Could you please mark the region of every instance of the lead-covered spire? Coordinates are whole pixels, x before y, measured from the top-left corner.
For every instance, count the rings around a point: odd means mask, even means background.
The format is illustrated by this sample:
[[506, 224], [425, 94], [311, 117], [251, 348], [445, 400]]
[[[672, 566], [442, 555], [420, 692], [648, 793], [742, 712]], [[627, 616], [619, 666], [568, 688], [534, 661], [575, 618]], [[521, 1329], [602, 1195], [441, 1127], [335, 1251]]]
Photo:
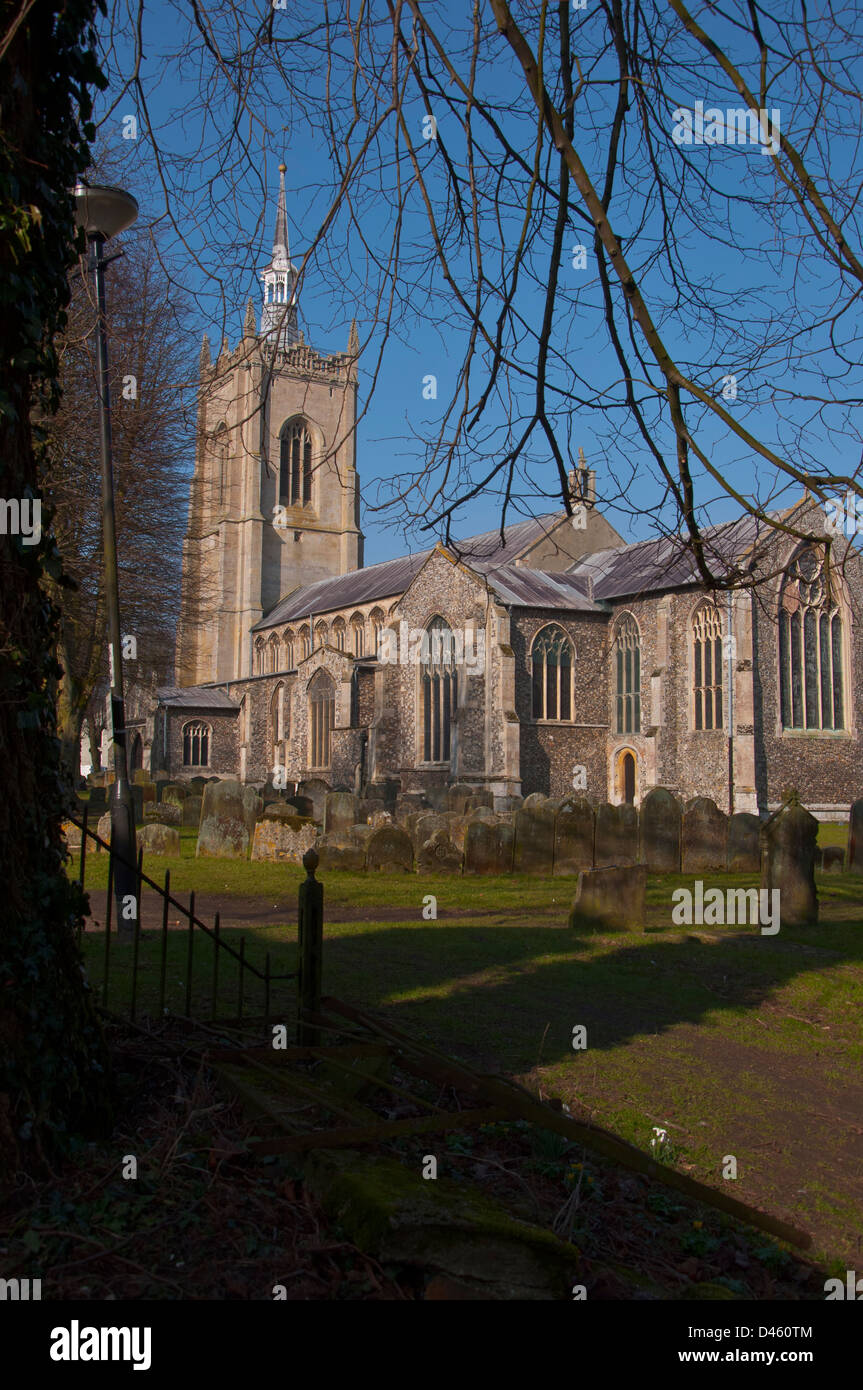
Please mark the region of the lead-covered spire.
[[280, 177], [272, 260], [261, 272], [264, 289], [264, 299], [261, 323], [261, 335], [282, 346], [289, 346], [299, 341], [296, 287], [298, 274], [290, 259], [287, 224], [285, 184], [286, 164], [279, 165]]

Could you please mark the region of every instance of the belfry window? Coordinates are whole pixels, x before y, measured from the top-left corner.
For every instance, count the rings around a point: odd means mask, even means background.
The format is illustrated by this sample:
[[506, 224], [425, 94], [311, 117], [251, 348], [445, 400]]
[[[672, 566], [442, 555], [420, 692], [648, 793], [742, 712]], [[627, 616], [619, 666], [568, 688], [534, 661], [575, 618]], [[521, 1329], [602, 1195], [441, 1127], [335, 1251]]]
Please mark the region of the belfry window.
[[845, 728], [842, 618], [825, 558], [812, 546], [800, 553], [788, 570], [782, 589], [779, 612], [780, 705], [782, 727], [787, 729], [841, 730]]
[[282, 429], [280, 448], [279, 495], [280, 502], [294, 506], [310, 504], [312, 499], [312, 438], [307, 426], [303, 421], [295, 421]]
[[437, 763], [450, 761], [452, 753], [452, 721], [457, 699], [457, 680], [452, 630], [442, 617], [436, 617], [428, 625], [421, 650], [420, 690], [423, 761]]

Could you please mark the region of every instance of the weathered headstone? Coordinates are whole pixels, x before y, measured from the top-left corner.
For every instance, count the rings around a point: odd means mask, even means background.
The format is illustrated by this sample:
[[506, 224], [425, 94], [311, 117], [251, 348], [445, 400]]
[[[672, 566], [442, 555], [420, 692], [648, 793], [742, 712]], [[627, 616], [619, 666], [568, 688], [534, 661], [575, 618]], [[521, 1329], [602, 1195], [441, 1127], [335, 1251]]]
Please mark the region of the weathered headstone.
[[477, 789], [473, 785], [457, 783], [447, 789], [447, 809], [456, 813], [461, 816], [465, 814], [467, 802]]
[[543, 805], [525, 803], [523, 807], [515, 813], [515, 842], [513, 868], [517, 872], [535, 874], [550, 875], [553, 869], [555, 826], [555, 811]]
[[843, 874], [845, 870], [845, 849], [841, 846], [825, 846], [821, 852], [821, 869], [826, 874]]
[[96, 828], [96, 832], [100, 839], [104, 841], [107, 845], [111, 843], [111, 831], [112, 825], [110, 812], [105, 812], [99, 819]]
[[634, 806], [625, 804], [615, 805], [604, 803], [597, 808], [595, 826], [594, 853], [594, 867], [600, 868], [631, 865], [638, 861], [638, 812]]
[[316, 844], [317, 828], [313, 822], [306, 822], [295, 827], [286, 821], [263, 819], [255, 825], [251, 856], [252, 860], [285, 861], [301, 865], [303, 855]]
[[210, 783], [205, 787], [196, 852], [197, 856], [236, 858], [248, 858], [250, 835], [246, 812], [243, 801], [243, 789], [239, 781], [228, 780]]
[[676, 797], [666, 788], [657, 787], [650, 790], [643, 799], [639, 811], [639, 861], [646, 865], [649, 873], [681, 873], [681, 839], [682, 817], [681, 807]]
[[182, 823], [182, 808], [179, 804], [167, 802], [160, 803], [147, 803], [144, 809], [144, 824], [155, 823], [179, 827]]
[[319, 856], [319, 870], [326, 871], [336, 869], [346, 871], [359, 872], [365, 870], [365, 847], [357, 842], [353, 837], [343, 834], [326, 834], [318, 840], [315, 846]]
[[418, 816], [413, 824], [412, 840], [417, 850], [437, 831], [442, 830], [449, 834], [449, 822], [445, 816], [428, 812]]
[[389, 872], [412, 872], [414, 856], [410, 837], [403, 828], [392, 825], [383, 825], [373, 830], [368, 842], [366, 863], [369, 870]]
[[421, 847], [417, 856], [417, 866], [420, 873], [461, 873], [463, 858], [461, 850], [452, 842], [444, 830], [437, 830]]
[[545, 793], [534, 792], [528, 795], [524, 800], [522, 804], [523, 809], [527, 809], [544, 805], [547, 800]]
[[812, 925], [818, 921], [818, 903], [814, 872], [818, 830], [818, 821], [801, 805], [792, 802], [762, 826], [761, 889], [778, 890], [781, 925]]
[[180, 857], [181, 851], [181, 844], [179, 830], [166, 824], [150, 822], [141, 829], [137, 837], [138, 846], [145, 851], [145, 855], [150, 854], [176, 857]]
[[513, 859], [514, 839], [514, 828], [510, 822], [500, 821], [493, 824], [481, 820], [469, 819], [466, 829], [464, 871], [468, 873], [497, 875], [511, 872]]
[[311, 800], [313, 809], [312, 814], [315, 820], [322, 823], [324, 818], [326, 798], [330, 790], [329, 785], [321, 779], [315, 778], [298, 784], [298, 794], [307, 797]]
[[575, 928], [616, 929], [642, 929], [645, 922], [647, 870], [646, 864], [633, 866], [586, 869], [579, 874], [578, 886], [568, 924]]
[[374, 810], [368, 818], [368, 824], [375, 828], [393, 824], [393, 816], [388, 810]]
[[202, 795], [192, 795], [187, 798], [182, 807], [182, 823], [184, 827], [199, 828], [203, 801]]
[[857, 799], [851, 806], [850, 810], [848, 836], [847, 871], [850, 873], [863, 874], [863, 799]]
[[134, 784], [141, 785], [150, 781], [150, 772], [143, 768], [137, 768], [132, 775], [132, 780]]
[[480, 789], [473, 792], [467, 799], [464, 813], [469, 814], [474, 810], [481, 808], [485, 808], [493, 810], [494, 801], [493, 792], [489, 789]]
[[79, 850], [81, 845], [82, 832], [79, 826], [72, 821], [67, 820], [62, 823], [61, 828], [68, 849], [73, 850]]
[[727, 867], [729, 872], [744, 873], [754, 873], [759, 871], [761, 860], [760, 838], [761, 824], [759, 817], [750, 813], [738, 812], [731, 816], [728, 822]]
[[727, 863], [728, 835], [728, 816], [717, 807], [714, 801], [706, 797], [698, 797], [688, 803], [683, 814], [682, 837], [682, 870], [683, 874], [725, 871]]
[[577, 873], [593, 866], [595, 823], [593, 807], [584, 799], [580, 798], [576, 800], [567, 800], [558, 810], [555, 818], [554, 875], [565, 875]]
[[187, 788], [181, 784], [163, 784], [161, 792], [161, 802], [182, 805], [188, 794]]
[[253, 839], [256, 824], [260, 816], [262, 816], [264, 807], [263, 800], [254, 786], [247, 785], [243, 789], [242, 797], [250, 843]]

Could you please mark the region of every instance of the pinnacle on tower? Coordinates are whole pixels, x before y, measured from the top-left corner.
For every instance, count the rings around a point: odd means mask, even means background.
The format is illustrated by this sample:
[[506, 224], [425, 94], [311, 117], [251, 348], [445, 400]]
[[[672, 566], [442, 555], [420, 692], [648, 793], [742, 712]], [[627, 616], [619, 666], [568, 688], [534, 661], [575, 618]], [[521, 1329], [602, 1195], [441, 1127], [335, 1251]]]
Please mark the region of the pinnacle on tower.
[[203, 335], [200, 356], [200, 369], [208, 368], [212, 365], [209, 340], [208, 336], [205, 332]]
[[297, 322], [297, 301], [296, 288], [298, 273], [290, 258], [287, 224], [285, 184], [286, 165], [279, 164], [279, 186], [273, 247], [271, 261], [260, 273], [264, 286], [264, 300], [261, 318], [261, 334], [274, 345], [282, 348], [291, 346], [299, 341]]
[[257, 330], [254, 308], [252, 298], [248, 297], [244, 326], [244, 337], [249, 338], [255, 338]]
[[348, 346], [348, 354], [352, 357], [356, 357], [359, 353], [359, 341], [356, 320], [352, 318], [349, 335]]

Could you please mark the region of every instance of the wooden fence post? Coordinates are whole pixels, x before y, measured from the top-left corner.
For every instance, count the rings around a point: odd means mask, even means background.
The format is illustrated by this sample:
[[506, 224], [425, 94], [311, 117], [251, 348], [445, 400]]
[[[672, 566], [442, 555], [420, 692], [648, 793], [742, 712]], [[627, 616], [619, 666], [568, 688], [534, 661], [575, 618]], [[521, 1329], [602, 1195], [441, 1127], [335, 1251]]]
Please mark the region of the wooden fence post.
[[298, 926], [299, 972], [297, 1042], [301, 1046], [314, 1047], [320, 1044], [319, 1028], [307, 1021], [307, 1014], [320, 1012], [322, 966], [323, 920], [323, 885], [315, 879], [315, 870], [319, 863], [319, 857], [314, 849], [309, 849], [303, 857], [303, 864], [308, 876], [300, 885], [298, 899]]

